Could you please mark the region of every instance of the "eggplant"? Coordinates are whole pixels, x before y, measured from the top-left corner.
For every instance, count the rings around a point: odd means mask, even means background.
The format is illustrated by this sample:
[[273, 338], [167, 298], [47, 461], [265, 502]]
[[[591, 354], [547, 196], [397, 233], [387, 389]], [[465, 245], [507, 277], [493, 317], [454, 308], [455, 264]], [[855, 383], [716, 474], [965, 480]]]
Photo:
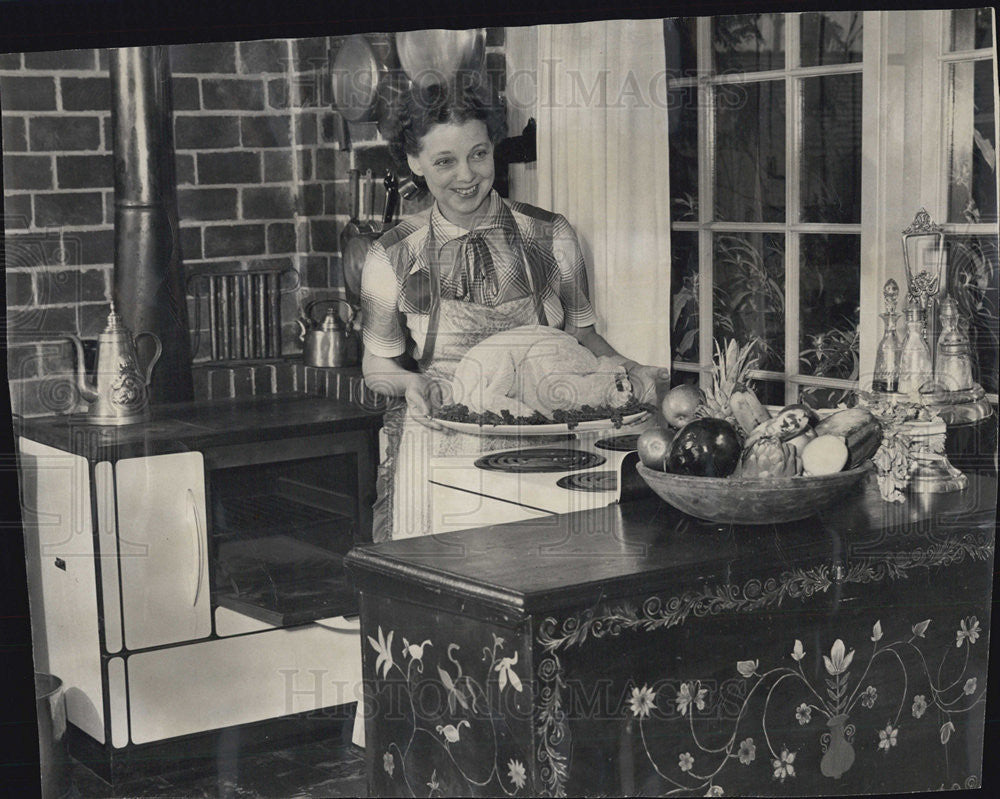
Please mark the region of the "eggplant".
[[729, 422], [716, 418], [706, 417], [693, 420], [680, 429], [673, 440], [668, 458], [669, 471], [678, 474], [712, 477], [727, 477], [735, 471], [741, 454], [741, 446], [736, 430]]

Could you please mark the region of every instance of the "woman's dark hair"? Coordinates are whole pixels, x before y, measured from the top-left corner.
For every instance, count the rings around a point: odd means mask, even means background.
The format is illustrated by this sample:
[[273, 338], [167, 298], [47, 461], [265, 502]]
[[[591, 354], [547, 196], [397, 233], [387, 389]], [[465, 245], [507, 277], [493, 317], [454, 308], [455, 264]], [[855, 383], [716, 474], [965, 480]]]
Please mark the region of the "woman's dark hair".
[[436, 125], [447, 123], [462, 124], [470, 120], [478, 120], [485, 123], [490, 140], [495, 144], [503, 138], [506, 130], [505, 111], [498, 96], [491, 90], [483, 73], [476, 71], [462, 71], [446, 83], [437, 82], [424, 85], [413, 83], [396, 100], [394, 109], [382, 130], [383, 136], [388, 140], [391, 154], [400, 166], [407, 166], [407, 154], [416, 156], [420, 151], [422, 138]]

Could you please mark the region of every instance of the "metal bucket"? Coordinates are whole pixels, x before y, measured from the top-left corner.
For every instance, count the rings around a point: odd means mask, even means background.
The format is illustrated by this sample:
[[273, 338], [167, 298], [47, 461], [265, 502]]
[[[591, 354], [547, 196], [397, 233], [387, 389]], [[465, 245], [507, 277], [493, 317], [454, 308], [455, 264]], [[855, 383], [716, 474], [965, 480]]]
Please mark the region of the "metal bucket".
[[34, 676], [39, 738], [39, 751], [42, 799], [60, 799], [68, 795], [71, 787], [69, 776], [69, 760], [64, 738], [66, 729], [66, 714], [62, 680], [52, 675], [36, 672]]

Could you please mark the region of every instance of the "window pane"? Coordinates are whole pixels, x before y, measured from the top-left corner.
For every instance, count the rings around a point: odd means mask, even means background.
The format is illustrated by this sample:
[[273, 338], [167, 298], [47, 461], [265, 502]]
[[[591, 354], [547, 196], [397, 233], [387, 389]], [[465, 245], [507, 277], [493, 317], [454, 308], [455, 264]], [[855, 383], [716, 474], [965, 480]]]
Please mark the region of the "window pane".
[[801, 65], [805, 67], [858, 62], [862, 61], [862, 26], [863, 12], [857, 11], [806, 13], [801, 15]]
[[767, 233], [742, 233], [738, 234], [714, 234], [713, 337], [720, 342], [734, 338], [742, 344], [752, 340], [758, 341], [759, 369], [784, 372], [784, 235]]
[[735, 72], [749, 72], [784, 68], [784, 17], [780, 14], [758, 14], [716, 16], [712, 18], [712, 37], [715, 72], [721, 74]]
[[954, 223], [996, 222], [997, 218], [996, 143], [994, 115], [993, 62], [988, 60], [953, 63], [949, 70], [951, 89], [951, 125], [948, 221]]
[[685, 17], [683, 18], [669, 18], [664, 20], [664, 37], [666, 46], [668, 78], [691, 77], [697, 75], [697, 17]]
[[698, 217], [697, 199], [698, 195], [698, 140], [697, 109], [698, 90], [696, 86], [669, 90], [669, 157], [671, 207], [673, 221], [696, 221]]
[[1000, 317], [998, 306], [998, 261], [997, 240], [995, 236], [971, 236], [949, 235], [945, 238], [948, 252], [949, 291], [958, 304], [963, 326], [969, 337], [973, 358], [973, 376], [987, 392], [994, 393], [998, 391], [997, 363], [998, 357], [998, 321]]
[[785, 397], [785, 385], [783, 381], [755, 379], [752, 385], [754, 393], [762, 404], [767, 405], [776, 406], [780, 408], [786, 406]]
[[715, 103], [715, 216], [716, 220], [782, 222], [785, 216], [785, 92], [783, 80], [741, 84], [721, 85], [716, 88]]
[[699, 273], [698, 254], [698, 233], [691, 231], [673, 231], [671, 236], [672, 266], [671, 284], [672, 288], [671, 309], [672, 326], [671, 330], [672, 360], [693, 363], [699, 363], [699, 345], [698, 330], [699, 312], [698, 277]]
[[843, 75], [802, 79], [802, 133], [801, 222], [859, 223], [861, 218], [862, 79], [860, 74]]
[[979, 8], [977, 9], [960, 9], [952, 11], [951, 37], [950, 50], [955, 51], [992, 47], [992, 17], [990, 8]]
[[670, 388], [682, 385], [693, 385], [698, 386], [700, 375], [698, 372], [691, 372], [674, 369], [672, 369], [670, 379]]
[[858, 378], [860, 275], [860, 236], [844, 234], [804, 234], [800, 240], [800, 333], [799, 337], [800, 359], [800, 374], [854, 380]]
[[813, 386], [799, 386], [798, 401], [813, 408], [835, 408], [841, 403], [846, 403], [855, 392], [855, 388], [847, 388], [843, 389]]

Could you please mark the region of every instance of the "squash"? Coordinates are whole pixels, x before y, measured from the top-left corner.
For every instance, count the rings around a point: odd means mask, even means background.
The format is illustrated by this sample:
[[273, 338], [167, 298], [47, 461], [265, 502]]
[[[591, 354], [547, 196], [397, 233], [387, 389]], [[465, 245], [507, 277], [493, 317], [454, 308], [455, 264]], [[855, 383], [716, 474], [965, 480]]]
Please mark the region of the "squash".
[[755, 427], [748, 437], [744, 446], [748, 447], [757, 440], [765, 436], [773, 436], [779, 438], [783, 441], [788, 441], [802, 434], [807, 428], [811, 427], [812, 417], [808, 410], [800, 406], [790, 406], [782, 411], [775, 417], [763, 422]]
[[848, 469], [856, 467], [873, 456], [881, 444], [882, 438], [881, 427], [869, 411], [862, 408], [853, 408], [839, 411], [831, 415], [815, 426], [816, 435], [835, 435], [842, 439], [849, 452]]
[[770, 413], [761, 403], [753, 391], [744, 388], [735, 390], [730, 395], [729, 401], [732, 413], [745, 435], [749, 435], [757, 426], [771, 418]]
[[804, 448], [802, 454], [803, 474], [815, 476], [830, 474], [842, 471], [848, 462], [849, 451], [842, 437], [830, 434], [822, 434], [808, 442]]
[[799, 435], [794, 438], [790, 439], [787, 443], [795, 448], [800, 455], [800, 457], [805, 446], [816, 437], [815, 431], [812, 427], [808, 427]]

